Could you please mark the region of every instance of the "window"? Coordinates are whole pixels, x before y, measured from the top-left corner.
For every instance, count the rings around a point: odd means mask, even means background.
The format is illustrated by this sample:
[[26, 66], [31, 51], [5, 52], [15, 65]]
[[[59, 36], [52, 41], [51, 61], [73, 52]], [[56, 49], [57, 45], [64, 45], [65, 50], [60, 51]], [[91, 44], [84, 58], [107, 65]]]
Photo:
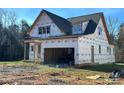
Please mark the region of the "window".
[[47, 28], [47, 34], [50, 34], [50, 26], [45, 27]]
[[99, 54], [101, 54], [101, 46], [99, 44]]
[[98, 27], [98, 34], [101, 35], [102, 35], [102, 28], [100, 27]]
[[46, 34], [46, 30], [45, 27], [42, 27], [43, 31], [41, 32], [44, 34]]
[[50, 26], [42, 26], [44, 27], [39, 27], [38, 30], [39, 30], [39, 34], [50, 34]]
[[73, 31], [73, 34], [77, 34], [82, 33], [82, 24], [80, 23], [76, 24], [74, 24], [73, 27], [72, 31], [73, 29], [72, 33]]
[[42, 28], [39, 27], [38, 30], [39, 30], [39, 34], [42, 34]]
[[111, 47], [110, 50], [109, 55], [111, 55]]
[[31, 51], [34, 51], [34, 46], [32, 45], [31, 47]]
[[111, 50], [113, 50], [109, 47], [107, 47], [107, 54], [108, 52], [110, 56], [111, 54]]

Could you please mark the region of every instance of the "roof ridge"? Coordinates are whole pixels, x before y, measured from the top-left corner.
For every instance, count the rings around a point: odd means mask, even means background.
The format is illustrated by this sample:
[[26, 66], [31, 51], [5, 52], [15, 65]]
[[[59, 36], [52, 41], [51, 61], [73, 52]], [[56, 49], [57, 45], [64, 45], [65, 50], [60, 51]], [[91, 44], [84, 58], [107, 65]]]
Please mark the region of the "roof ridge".
[[67, 19], [68, 18], [65, 18], [56, 14], [43, 9], [42, 11], [47, 12], [54, 15], [63, 19], [69, 22]]
[[81, 17], [94, 15], [99, 14], [103, 14], [103, 12], [96, 12], [98, 13], [87, 14], [79, 16], [71, 17], [67, 18], [67, 21], [69, 19]]

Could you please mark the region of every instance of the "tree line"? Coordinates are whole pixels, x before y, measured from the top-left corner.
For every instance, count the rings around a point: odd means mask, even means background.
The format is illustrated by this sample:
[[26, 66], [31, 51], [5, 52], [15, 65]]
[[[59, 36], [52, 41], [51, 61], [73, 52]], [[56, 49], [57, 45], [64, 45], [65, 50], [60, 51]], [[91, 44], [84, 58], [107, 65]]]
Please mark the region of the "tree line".
[[23, 42], [27, 32], [30, 27], [30, 26], [26, 20], [25, 19], [21, 19], [20, 21], [18, 20], [19, 18], [15, 12], [13, 11], [5, 11], [4, 9], [0, 9], [0, 60], [4, 61], [11, 60], [19, 60], [23, 59], [24, 45], [24, 43]]

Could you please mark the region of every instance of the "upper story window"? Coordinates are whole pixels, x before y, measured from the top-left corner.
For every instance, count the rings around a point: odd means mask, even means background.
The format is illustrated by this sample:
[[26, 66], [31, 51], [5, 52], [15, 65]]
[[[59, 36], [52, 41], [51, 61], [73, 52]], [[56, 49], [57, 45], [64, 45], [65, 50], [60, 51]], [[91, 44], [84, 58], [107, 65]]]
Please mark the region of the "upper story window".
[[38, 28], [38, 33], [41, 34], [50, 34], [50, 26], [43, 26]]
[[82, 32], [82, 24], [78, 23], [79, 24], [74, 24], [73, 27], [73, 34], [78, 34]]
[[101, 35], [102, 35], [102, 28], [100, 27], [98, 27], [98, 34]]
[[48, 26], [46, 27], [47, 31], [47, 34], [51, 33], [50, 32], [50, 26]]

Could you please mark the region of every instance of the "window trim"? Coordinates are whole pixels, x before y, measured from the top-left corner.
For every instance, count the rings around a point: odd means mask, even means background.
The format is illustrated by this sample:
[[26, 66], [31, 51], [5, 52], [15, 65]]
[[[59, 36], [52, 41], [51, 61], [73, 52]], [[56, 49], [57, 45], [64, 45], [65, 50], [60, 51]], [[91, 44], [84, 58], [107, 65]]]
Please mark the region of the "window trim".
[[[51, 26], [49, 24], [48, 26], [44, 26], [38, 27], [38, 34], [41, 35], [46, 34], [50, 34], [51, 28]], [[49, 27], [49, 31], [47, 31], [48, 29]]]

